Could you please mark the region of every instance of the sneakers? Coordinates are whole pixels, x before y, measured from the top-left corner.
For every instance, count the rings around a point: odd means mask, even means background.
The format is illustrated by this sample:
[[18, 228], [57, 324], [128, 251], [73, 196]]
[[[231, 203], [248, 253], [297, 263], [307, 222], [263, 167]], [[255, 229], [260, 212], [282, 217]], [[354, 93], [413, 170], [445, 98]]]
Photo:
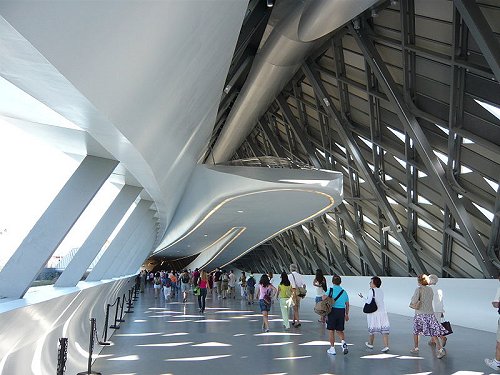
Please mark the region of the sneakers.
[[386, 353], [389, 351], [389, 347], [385, 347], [381, 349], [381, 352]]
[[344, 342], [342, 345], [343, 353], [344, 355], [348, 354], [348, 348], [347, 343]]
[[443, 349], [441, 349], [437, 351], [437, 358], [439, 359], [443, 358], [446, 354], [446, 351]]
[[491, 368], [498, 371], [500, 368], [499, 364], [495, 359], [491, 359], [485, 358], [487, 359], [484, 359], [485, 364]]
[[410, 353], [414, 354], [418, 354], [419, 352], [419, 348], [417, 347], [418, 348], [414, 348], [410, 350]]
[[334, 347], [330, 347], [326, 352], [331, 355], [336, 355], [336, 352]]
[[374, 346], [370, 344], [367, 342], [365, 342], [365, 346], [369, 349], [373, 349]]

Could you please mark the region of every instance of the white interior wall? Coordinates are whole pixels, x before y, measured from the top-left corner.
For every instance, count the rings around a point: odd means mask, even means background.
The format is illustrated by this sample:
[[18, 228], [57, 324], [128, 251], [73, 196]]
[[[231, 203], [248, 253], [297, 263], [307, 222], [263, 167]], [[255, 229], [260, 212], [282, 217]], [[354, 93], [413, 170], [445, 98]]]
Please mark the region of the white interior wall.
[[[497, 327], [498, 314], [490, 302], [494, 299], [499, 282], [495, 279], [439, 279], [437, 286], [443, 290], [445, 316], [452, 324], [496, 333]], [[413, 316], [415, 311], [408, 307], [412, 295], [417, 285], [417, 279], [404, 277], [382, 277], [382, 283], [381, 288], [384, 292], [386, 308], [388, 312], [408, 316]], [[342, 276], [342, 286], [348, 293], [351, 305], [359, 307], [363, 305], [362, 300], [358, 296], [359, 291], [365, 296], [369, 288], [370, 277]], [[315, 288], [312, 284], [315, 275], [305, 275], [308, 292], [306, 298], [315, 298]], [[332, 285], [332, 276], [326, 276], [329, 286]], [[279, 274], [274, 277], [274, 284], [279, 284]], [[411, 332], [411, 326], [408, 331]]]

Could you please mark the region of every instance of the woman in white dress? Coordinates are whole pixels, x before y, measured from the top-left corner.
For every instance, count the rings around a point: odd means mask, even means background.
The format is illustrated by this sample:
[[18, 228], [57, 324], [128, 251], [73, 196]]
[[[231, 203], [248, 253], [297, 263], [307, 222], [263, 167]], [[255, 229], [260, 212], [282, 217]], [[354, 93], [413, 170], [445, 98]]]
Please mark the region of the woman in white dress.
[[375, 312], [367, 314], [368, 332], [369, 332], [368, 341], [364, 343], [368, 349], [373, 349], [374, 337], [375, 333], [380, 333], [382, 336], [384, 347], [380, 350], [385, 353], [389, 351], [389, 340], [390, 326], [387, 313], [385, 308], [383, 291], [380, 289], [381, 283], [381, 279], [375, 276], [371, 278], [370, 285], [370, 290], [365, 298], [360, 292], [359, 296], [365, 300], [365, 303], [370, 303], [374, 296], [377, 308]]

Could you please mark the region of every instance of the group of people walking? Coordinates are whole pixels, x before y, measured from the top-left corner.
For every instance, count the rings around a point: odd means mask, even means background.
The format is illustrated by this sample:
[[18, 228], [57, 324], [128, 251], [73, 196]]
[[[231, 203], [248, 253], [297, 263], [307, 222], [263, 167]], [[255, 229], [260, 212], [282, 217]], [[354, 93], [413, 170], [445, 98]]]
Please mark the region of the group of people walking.
[[[436, 357], [441, 360], [446, 354], [445, 346], [448, 332], [441, 323], [444, 316], [443, 292], [435, 287], [439, 278], [435, 275], [419, 275], [417, 279], [418, 286], [415, 290], [410, 302], [410, 307], [415, 309], [413, 324], [413, 337], [414, 345], [410, 352], [414, 354], [419, 353], [419, 336], [427, 336], [431, 338], [428, 344], [436, 346]], [[290, 274], [283, 272], [277, 289], [269, 283], [268, 275], [262, 275], [259, 284], [259, 303], [263, 316], [263, 328], [264, 332], [269, 332], [268, 315], [272, 304], [265, 301], [265, 296], [269, 293], [275, 297], [279, 302], [284, 327], [287, 331], [290, 327], [289, 317], [291, 308], [293, 312], [292, 325], [297, 328], [301, 326], [299, 313], [301, 300], [305, 295], [301, 295], [306, 288], [302, 275], [298, 273], [296, 265], [291, 264]], [[330, 310], [317, 321], [325, 323], [329, 334], [330, 349], [326, 350], [328, 354], [336, 355], [335, 340], [337, 335], [340, 341], [343, 354], [347, 354], [349, 350], [345, 337], [345, 323], [349, 321], [349, 297], [347, 291], [341, 287], [342, 278], [336, 274], [332, 278], [332, 286], [328, 288], [326, 279], [322, 271], [317, 269], [313, 285], [316, 289], [315, 303], [319, 303], [329, 297], [332, 302]], [[367, 313], [368, 339], [365, 343], [366, 348], [372, 350], [374, 346], [375, 334], [381, 334], [383, 343], [381, 352], [385, 353], [390, 350], [389, 345], [390, 324], [385, 306], [383, 290], [381, 289], [382, 281], [379, 277], [375, 276], [370, 279], [368, 294], [359, 293], [359, 297], [367, 304], [373, 303], [376, 309]]]
[[[257, 282], [252, 272], [247, 276], [244, 271], [238, 280], [232, 270], [228, 273], [218, 268], [210, 274], [205, 271], [196, 269], [192, 272], [185, 270], [180, 273], [158, 272], [151, 277], [156, 299], [163, 287], [165, 300], [172, 296], [173, 285], [177, 285], [183, 294], [183, 302], [187, 301], [188, 293], [192, 290], [198, 301], [198, 306], [201, 313], [205, 311], [207, 294], [214, 291], [219, 298], [236, 298], [235, 287], [239, 283], [241, 290], [241, 298], [250, 305], [257, 301], [262, 314], [262, 331], [269, 332], [269, 313], [274, 300], [279, 305], [285, 330], [301, 327], [300, 316], [300, 304], [306, 293], [306, 284], [296, 265], [291, 264], [290, 273], [282, 272], [277, 289], [272, 283], [273, 273], [263, 274]], [[415, 309], [413, 324], [413, 348], [409, 351], [414, 354], [419, 353], [419, 336], [430, 336], [429, 345], [435, 345], [437, 358], [443, 358], [446, 354], [445, 348], [447, 331], [441, 324], [444, 315], [442, 290], [435, 288], [438, 279], [436, 275], [418, 275], [417, 285], [409, 305]], [[336, 356], [335, 341], [337, 335], [340, 340], [341, 349], [344, 354], [349, 353], [345, 335], [345, 323], [349, 321], [349, 294], [341, 287], [342, 277], [336, 274], [332, 278], [332, 286], [328, 287], [328, 283], [322, 271], [317, 269], [313, 283], [315, 290], [315, 302], [319, 303], [329, 297], [332, 301], [330, 311], [319, 317], [318, 321], [326, 325], [329, 335], [330, 348], [326, 352]], [[358, 293], [367, 305], [374, 301], [377, 310], [367, 313], [368, 339], [365, 343], [367, 349], [374, 349], [375, 334], [381, 334], [383, 343], [381, 351], [385, 353], [389, 351], [389, 343], [390, 325], [384, 302], [384, 294], [381, 288], [382, 280], [375, 275], [370, 281], [368, 294]]]

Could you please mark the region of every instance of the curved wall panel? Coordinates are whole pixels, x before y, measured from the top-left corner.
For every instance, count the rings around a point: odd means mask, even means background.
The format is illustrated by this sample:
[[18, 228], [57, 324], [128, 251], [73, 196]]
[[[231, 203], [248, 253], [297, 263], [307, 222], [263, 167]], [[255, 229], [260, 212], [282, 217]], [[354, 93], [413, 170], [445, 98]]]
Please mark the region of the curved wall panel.
[[[86, 371], [87, 367], [90, 326], [90, 318], [96, 318], [99, 338], [101, 338], [104, 324], [106, 305], [114, 302], [117, 296], [121, 296], [133, 286], [133, 279], [127, 278], [100, 283], [80, 283], [78, 288], [64, 288], [62, 292], [51, 286], [30, 289], [25, 299], [6, 302], [0, 304], [0, 326], [2, 327], [0, 335], [0, 374], [4, 375], [21, 374], [25, 375], [38, 374], [55, 374], [57, 367], [58, 338], [68, 337], [66, 373], [71, 374]], [[98, 354], [102, 347], [96, 343], [94, 347], [94, 354]], [[114, 331], [108, 330], [108, 338]]]

